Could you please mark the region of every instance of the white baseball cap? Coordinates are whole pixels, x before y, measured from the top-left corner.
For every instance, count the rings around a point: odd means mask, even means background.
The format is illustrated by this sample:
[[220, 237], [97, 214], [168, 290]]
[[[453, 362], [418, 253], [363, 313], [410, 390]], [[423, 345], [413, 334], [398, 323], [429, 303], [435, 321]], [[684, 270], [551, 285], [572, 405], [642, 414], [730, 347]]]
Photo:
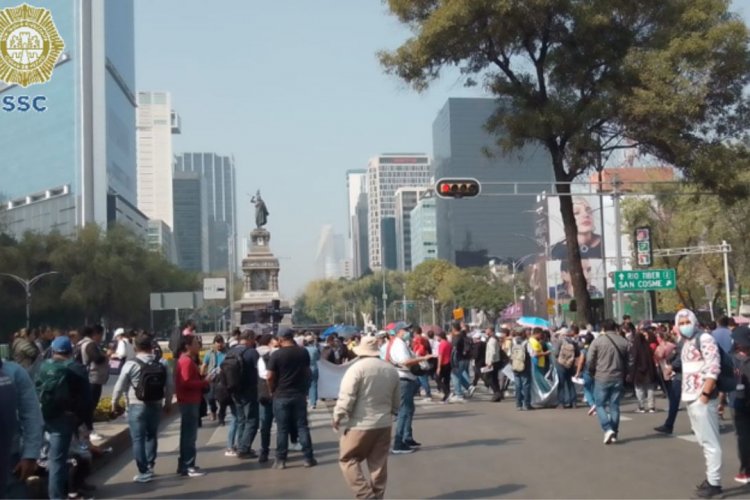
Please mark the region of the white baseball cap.
[[115, 338], [116, 337], [124, 334], [125, 333], [125, 329], [123, 328], [117, 328], [114, 333]]

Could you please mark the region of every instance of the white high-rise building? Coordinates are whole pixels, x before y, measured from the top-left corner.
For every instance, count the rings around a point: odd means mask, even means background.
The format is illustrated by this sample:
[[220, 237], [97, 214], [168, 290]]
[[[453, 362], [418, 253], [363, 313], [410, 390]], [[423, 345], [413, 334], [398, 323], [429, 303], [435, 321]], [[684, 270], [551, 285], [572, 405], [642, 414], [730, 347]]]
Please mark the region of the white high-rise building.
[[357, 206], [360, 202], [362, 195], [366, 200], [367, 192], [367, 169], [348, 170], [346, 174], [348, 200], [348, 215], [347, 220], [348, 228], [346, 256], [350, 261], [350, 265], [351, 277], [360, 277], [363, 273], [368, 264], [367, 259], [367, 237], [366, 232], [362, 233], [359, 228], [360, 223], [357, 212]]
[[395, 230], [395, 223], [383, 224], [383, 219], [393, 220], [395, 216], [395, 191], [401, 187], [425, 187], [430, 184], [433, 173], [429, 158], [425, 154], [406, 153], [402, 154], [383, 154], [369, 160], [367, 173], [368, 193], [368, 221], [369, 261], [371, 270], [380, 270], [384, 262], [386, 268], [396, 269], [397, 265], [396, 239]]
[[332, 225], [324, 225], [321, 230], [315, 260], [316, 277], [326, 279], [336, 279], [345, 276], [346, 266], [344, 256], [345, 251], [344, 246], [344, 239], [342, 235], [334, 233]]
[[173, 174], [173, 158], [172, 135], [181, 133], [180, 118], [171, 108], [171, 97], [168, 92], [138, 91], [137, 126], [137, 207], [151, 219], [164, 221], [170, 229], [174, 229], [173, 192], [172, 186]]
[[411, 220], [411, 212], [417, 205], [422, 193], [428, 190], [426, 187], [402, 187], [397, 189], [394, 196], [395, 202], [395, 219], [396, 241], [397, 260], [398, 270], [403, 271], [410, 271], [412, 268], [412, 257], [411, 238], [413, 227]]

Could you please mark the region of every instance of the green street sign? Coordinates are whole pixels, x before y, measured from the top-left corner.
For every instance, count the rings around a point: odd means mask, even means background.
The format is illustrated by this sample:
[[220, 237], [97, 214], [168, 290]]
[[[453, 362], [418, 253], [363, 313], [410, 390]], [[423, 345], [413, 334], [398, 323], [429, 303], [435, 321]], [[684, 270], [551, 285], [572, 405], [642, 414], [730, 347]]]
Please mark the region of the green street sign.
[[675, 269], [649, 269], [647, 270], [642, 270], [622, 271], [614, 272], [614, 286], [617, 291], [640, 291], [663, 290], [676, 289], [676, 274]]

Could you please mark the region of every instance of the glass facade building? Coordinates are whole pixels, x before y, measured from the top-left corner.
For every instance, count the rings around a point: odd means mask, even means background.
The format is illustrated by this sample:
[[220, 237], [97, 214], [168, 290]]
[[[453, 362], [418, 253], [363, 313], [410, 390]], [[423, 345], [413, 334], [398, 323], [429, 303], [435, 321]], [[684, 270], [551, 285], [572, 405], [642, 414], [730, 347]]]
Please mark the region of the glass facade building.
[[437, 226], [435, 198], [431, 190], [424, 190], [420, 195], [420, 199], [410, 214], [411, 232], [410, 236], [411, 240], [411, 269], [413, 269], [424, 261], [437, 258]]
[[411, 219], [411, 212], [417, 204], [420, 194], [424, 192], [427, 188], [420, 188], [404, 187], [397, 190], [395, 194], [395, 222], [396, 240], [397, 268], [401, 271], [410, 271], [412, 268], [412, 260], [411, 237], [413, 226]]
[[[472, 177], [485, 184], [482, 192], [487, 194], [494, 189], [490, 182], [532, 182], [549, 183], [554, 180], [550, 158], [543, 148], [533, 145], [508, 153], [498, 151], [497, 138], [489, 134], [484, 127], [487, 121], [502, 103], [494, 99], [476, 98], [450, 98], [433, 122], [433, 138], [435, 178], [454, 177]], [[481, 195], [475, 198], [459, 200], [436, 198], [438, 258], [447, 260], [461, 267], [486, 266], [492, 257], [503, 259], [516, 259], [533, 252], [541, 252], [539, 245], [535, 243], [535, 196], [491, 196]], [[494, 152], [493, 157], [485, 154], [486, 148]]]
[[[33, 6], [48, 8], [65, 45], [50, 81], [25, 88], [0, 82], [0, 97], [25, 95], [45, 97], [47, 110], [43, 112], [0, 112], [0, 149], [3, 153], [0, 164], [3, 180], [0, 190], [0, 200], [5, 202], [68, 185], [74, 206], [76, 227], [91, 222], [105, 227], [117, 218], [117, 212], [111, 213], [110, 195], [116, 196], [131, 204], [136, 205], [135, 96], [134, 11], [133, 0], [104, 1], [100, 0], [37, 0]], [[26, 227], [43, 233], [55, 228], [37, 225]], [[21, 212], [10, 210], [7, 215], [13, 219]], [[13, 224], [19, 230], [25, 229], [23, 224]]]
[[173, 179], [174, 220], [173, 231], [179, 266], [186, 270], [201, 272], [209, 272], [209, 255], [208, 251], [209, 235], [207, 192], [201, 175], [196, 172], [185, 172], [175, 171]]

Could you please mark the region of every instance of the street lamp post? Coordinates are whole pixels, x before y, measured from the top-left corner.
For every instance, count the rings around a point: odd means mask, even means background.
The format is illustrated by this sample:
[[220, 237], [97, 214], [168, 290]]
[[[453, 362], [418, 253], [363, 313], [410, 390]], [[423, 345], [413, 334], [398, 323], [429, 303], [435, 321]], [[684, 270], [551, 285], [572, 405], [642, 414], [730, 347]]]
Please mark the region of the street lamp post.
[[536, 253], [532, 253], [524, 256], [518, 259], [514, 259], [512, 262], [512, 275], [513, 285], [514, 307], [517, 302], [516, 275], [517, 271], [520, 264], [521, 264], [527, 259], [531, 257], [537, 257], [540, 255]]
[[26, 297], [26, 326], [27, 332], [30, 328], [31, 293], [32, 287], [42, 278], [49, 275], [60, 274], [56, 271], [50, 271], [35, 276], [29, 279], [25, 279], [13, 274], [5, 273], [0, 273], [0, 276], [4, 276], [12, 279], [21, 285], [24, 289]]

